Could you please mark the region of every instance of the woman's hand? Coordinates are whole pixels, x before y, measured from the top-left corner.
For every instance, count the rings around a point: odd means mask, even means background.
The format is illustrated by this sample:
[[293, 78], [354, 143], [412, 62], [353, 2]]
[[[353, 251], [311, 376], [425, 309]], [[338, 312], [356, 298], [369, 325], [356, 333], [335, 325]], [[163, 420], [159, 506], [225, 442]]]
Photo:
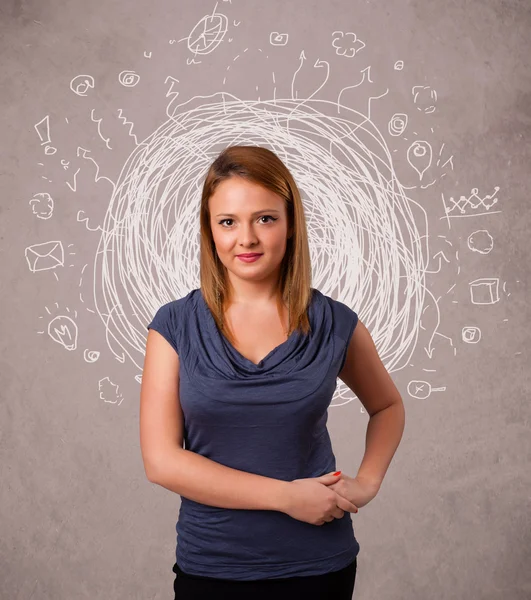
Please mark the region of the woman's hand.
[[328, 488], [333, 490], [338, 494], [359, 508], [366, 505], [377, 495], [380, 486], [374, 482], [359, 476], [352, 478], [342, 473], [338, 481], [328, 486]]
[[357, 506], [337, 492], [331, 489], [341, 477], [331, 473], [319, 477], [313, 478], [298, 479], [288, 482], [282, 508], [283, 512], [295, 519], [315, 525], [320, 525], [343, 517], [345, 511], [352, 512], [358, 512]]

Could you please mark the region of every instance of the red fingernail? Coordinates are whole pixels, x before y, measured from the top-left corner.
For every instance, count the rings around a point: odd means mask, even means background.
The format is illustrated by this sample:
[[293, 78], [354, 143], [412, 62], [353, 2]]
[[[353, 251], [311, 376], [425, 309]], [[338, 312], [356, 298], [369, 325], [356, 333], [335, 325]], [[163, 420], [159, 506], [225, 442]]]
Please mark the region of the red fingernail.
[[332, 475], [337, 476], [341, 474], [341, 471], [338, 471]]

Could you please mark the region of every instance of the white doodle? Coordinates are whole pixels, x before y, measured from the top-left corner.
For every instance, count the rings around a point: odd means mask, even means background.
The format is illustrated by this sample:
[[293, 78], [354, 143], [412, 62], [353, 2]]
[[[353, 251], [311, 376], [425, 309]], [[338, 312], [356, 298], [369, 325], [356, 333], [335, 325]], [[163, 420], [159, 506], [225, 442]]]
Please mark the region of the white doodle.
[[95, 81], [93, 77], [89, 75], [79, 75], [71, 80], [70, 85], [70, 89], [77, 95], [82, 97], [87, 96], [87, 92], [95, 87]]
[[174, 89], [175, 84], [179, 83], [179, 80], [171, 76], [167, 76], [164, 82], [166, 84], [170, 81], [170, 86], [166, 93], [166, 98], [171, 97], [171, 99], [167, 105], [166, 112], [167, 116], [171, 118], [172, 116], [171, 111], [172, 113], [172, 105], [179, 95], [179, 91], [175, 90]]
[[432, 392], [441, 392], [446, 390], [446, 387], [432, 388], [430, 383], [425, 381], [411, 380], [408, 385], [407, 390], [410, 396], [417, 399], [425, 399], [429, 397]]
[[99, 394], [100, 399], [107, 403], [120, 405], [124, 399], [122, 393], [119, 389], [118, 385], [113, 383], [108, 376], [100, 380], [98, 384]]
[[64, 170], [68, 170], [70, 163], [70, 162], [65, 159], [61, 159], [61, 166], [62, 166]]
[[80, 168], [78, 168], [74, 174], [74, 178], [73, 176], [74, 181], [73, 185], [68, 182], [66, 182], [66, 184], [72, 191], [76, 192], [77, 188], [77, 176], [80, 170]]
[[422, 180], [424, 174], [431, 165], [432, 161], [432, 148], [428, 141], [415, 141], [410, 146], [407, 152], [407, 159], [409, 163], [419, 175], [420, 180]]
[[478, 305], [489, 305], [497, 303], [500, 299], [499, 292], [499, 278], [479, 278], [469, 283], [472, 303]]
[[427, 114], [434, 112], [436, 108], [435, 104], [437, 101], [437, 95], [436, 91], [429, 86], [414, 86], [412, 89], [414, 103], [419, 111], [421, 111]]
[[30, 271], [35, 272], [53, 269], [64, 266], [64, 249], [61, 241], [50, 241], [26, 247], [25, 255]]
[[34, 195], [33, 197], [29, 202], [32, 209], [32, 213], [38, 218], [41, 219], [46, 220], [52, 217], [53, 213], [54, 206], [54, 202], [50, 194], [46, 192], [42, 192]]
[[270, 44], [274, 46], [283, 46], [287, 45], [289, 37], [287, 33], [271, 32], [270, 37]]
[[[325, 85], [329, 77], [330, 71], [330, 67], [328, 62], [317, 59], [313, 66], [315, 68], [324, 68], [324, 81], [310, 94], [305, 94], [305, 98], [297, 103], [293, 108], [293, 110], [289, 117], [293, 114], [293, 111], [298, 110], [301, 105], [311, 100]], [[293, 99], [298, 99], [298, 90], [295, 89], [295, 83], [298, 73], [302, 70], [304, 61], [307, 60], [303, 49], [300, 54], [299, 57], [300, 62], [298, 67], [293, 76], [291, 87]], [[290, 119], [288, 117], [287, 128], [289, 132], [289, 124]]]
[[395, 62], [394, 66], [394, 70], [400, 71], [403, 70], [404, 66], [404, 62], [403, 60], [399, 60]]
[[50, 128], [49, 115], [47, 115], [40, 121], [34, 125], [34, 127], [40, 139], [42, 145], [46, 145], [51, 143], [50, 132]]
[[341, 31], [334, 31], [332, 35], [333, 37], [332, 45], [335, 49], [337, 55], [341, 56], [345, 56], [348, 58], [352, 58], [365, 47], [365, 43], [357, 38], [356, 34], [352, 32], [345, 33]]
[[90, 231], [102, 231], [101, 225], [94, 228], [91, 228], [88, 224], [89, 218], [87, 217], [82, 218], [81, 216], [82, 214], [83, 216], [84, 212], [83, 210], [79, 210], [77, 214], [77, 221], [80, 222], [85, 223], [86, 229]]
[[[330, 248], [328, 266], [317, 259], [314, 266], [316, 278], [341, 279], [348, 281], [343, 290], [348, 305], [357, 306], [369, 289], [374, 298], [373, 307], [385, 306], [387, 310], [365, 315], [373, 325], [372, 332], [379, 341], [379, 350], [388, 370], [403, 368], [418, 341], [420, 316], [426, 292], [425, 275], [426, 262], [433, 254], [427, 250], [427, 215], [422, 206], [412, 203], [399, 183], [387, 144], [387, 121], [383, 132], [361, 112], [342, 105], [338, 116], [338, 103], [312, 99], [242, 100], [227, 92], [195, 97], [179, 103], [174, 101], [178, 85], [170, 78], [165, 84], [172, 89], [166, 100], [172, 103], [171, 117], [145, 138], [145, 146], [135, 148], [125, 162], [101, 225], [102, 229], [94, 266], [93, 291], [96, 309], [104, 324], [109, 345], [119, 360], [130, 360], [141, 370], [145, 341], [145, 323], [160, 302], [177, 294], [182, 283], [175, 282], [172, 256], [198, 255], [187, 245], [197, 243], [187, 234], [194, 216], [193, 205], [185, 201], [180, 180], [170, 174], [181, 171], [191, 155], [199, 164], [209, 160], [212, 144], [226, 136], [257, 139], [280, 127], [285, 136], [289, 124], [297, 124], [291, 135], [290, 167], [302, 188], [309, 190], [324, 187], [307, 198], [309, 205], [324, 194], [331, 200], [327, 203], [327, 226], [340, 243]], [[322, 220], [310, 207], [308, 229], [317, 236], [314, 243], [318, 246], [322, 241], [317, 232], [322, 230]], [[377, 284], [374, 288], [368, 279], [360, 280], [360, 262], [368, 260], [377, 276]], [[335, 172], [339, 169], [342, 175], [329, 184], [322, 171]], [[323, 137], [330, 141], [330, 152], [323, 152], [322, 143], [310, 143]], [[151, 265], [149, 292], [144, 275], [146, 264]], [[374, 248], [374, 255], [362, 257], [362, 248]], [[330, 264], [342, 267], [340, 273], [329, 273]], [[122, 303], [120, 314], [111, 309]], [[201, 190], [194, 182], [196, 193]]]
[[466, 326], [462, 328], [462, 338], [463, 342], [470, 344], [475, 344], [479, 342], [481, 338], [481, 331], [478, 327], [472, 326]]
[[88, 363], [94, 363], [98, 360], [100, 356], [100, 352], [98, 351], [91, 350], [85, 349], [84, 352], [84, 360]]
[[64, 347], [67, 351], [74, 351], [77, 347], [78, 327], [73, 319], [65, 315], [60, 315], [51, 320], [48, 327], [48, 334], [54, 341]]
[[92, 121], [97, 123], [98, 125], [98, 134], [100, 138], [104, 141], [108, 149], [112, 149], [110, 145], [109, 144], [110, 138], [104, 138], [101, 132], [101, 122], [104, 118], [96, 119], [94, 117], [94, 110], [96, 109], [92, 109], [91, 114], [91, 119]]
[[400, 136], [404, 133], [408, 123], [408, 116], [403, 113], [395, 113], [388, 123], [388, 130], [391, 135], [395, 137]]
[[152, 53], [151, 51], [149, 52], [145, 51], [144, 53], [144, 57], [150, 59], [152, 57]]
[[471, 251], [476, 252], [482, 254], [488, 254], [492, 251], [493, 247], [493, 238], [488, 230], [482, 229], [483, 230], [478, 230], [470, 234], [468, 238], [468, 247]]
[[223, 14], [217, 13], [215, 7], [211, 15], [207, 15], [200, 20], [187, 37], [179, 40], [179, 42], [186, 41], [189, 51], [196, 55], [206, 55], [214, 51], [222, 42], [227, 32], [228, 24], [228, 18]]
[[97, 182], [103, 179], [108, 181], [111, 185], [114, 190], [115, 185], [113, 181], [107, 177], [103, 176], [99, 176], [100, 167], [93, 158], [88, 156], [90, 150], [85, 149], [81, 147], [77, 147], [77, 156], [82, 158], [94, 164], [96, 168], [95, 179], [93, 180]]
[[124, 126], [125, 125], [130, 125], [129, 131], [128, 134], [135, 139], [135, 142], [138, 146], [138, 140], [136, 135], [132, 133], [133, 127], [134, 127], [134, 123], [130, 121], [126, 121], [128, 120], [126, 118], [122, 116], [122, 109], [118, 109], [118, 114], [119, 112], [118, 118], [123, 121]]
[[128, 88], [134, 87], [138, 84], [140, 80], [140, 76], [134, 71], [130, 70], [124, 70], [119, 74], [118, 79], [121, 85]]
[[490, 210], [499, 202], [496, 195], [500, 188], [496, 186], [492, 194], [488, 194], [483, 197], [480, 196], [478, 188], [472, 188], [470, 196], [461, 195], [459, 199], [455, 201], [454, 197], [450, 197], [447, 205], [444, 193], [441, 194], [445, 215], [439, 219], [447, 219], [449, 228], [451, 228], [450, 223], [450, 218], [476, 217], [491, 214], [496, 214], [502, 212]]

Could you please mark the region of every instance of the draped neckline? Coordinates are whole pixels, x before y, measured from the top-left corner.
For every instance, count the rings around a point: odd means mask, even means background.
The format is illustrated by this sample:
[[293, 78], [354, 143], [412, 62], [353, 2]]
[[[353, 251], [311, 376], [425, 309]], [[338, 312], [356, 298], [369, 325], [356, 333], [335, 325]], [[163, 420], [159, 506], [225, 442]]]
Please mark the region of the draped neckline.
[[[246, 371], [259, 373], [267, 369], [278, 365], [287, 357], [293, 354], [292, 350], [297, 341], [299, 341], [303, 335], [299, 330], [292, 331], [288, 338], [276, 346], [269, 352], [257, 363], [255, 363], [238, 351], [221, 331], [218, 326], [211, 311], [202, 294], [199, 287], [197, 290], [202, 311], [212, 338], [219, 344], [231, 359], [231, 362]], [[309, 313], [317, 295], [313, 292], [308, 311]]]

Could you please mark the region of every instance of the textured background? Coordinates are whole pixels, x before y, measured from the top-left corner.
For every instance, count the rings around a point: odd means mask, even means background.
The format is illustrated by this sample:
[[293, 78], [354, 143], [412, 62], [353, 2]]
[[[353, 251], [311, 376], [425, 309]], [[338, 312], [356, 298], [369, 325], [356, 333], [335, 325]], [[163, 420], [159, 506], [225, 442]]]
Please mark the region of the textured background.
[[[147, 323], [159, 305], [199, 285], [197, 205], [204, 172], [218, 151], [230, 143], [254, 143], [275, 149], [292, 171], [303, 192], [314, 267], [314, 286], [354, 308], [369, 328], [406, 404], [407, 421], [404, 437], [377, 498], [352, 518], [360, 545], [355, 598], [524, 600], [531, 597], [529, 283], [529, 215], [531, 104], [531, 7], [526, 1], [292, 2], [167, 2], [7, 0], [0, 5], [0, 113], [2, 121], [0, 227], [2, 260], [0, 466], [0, 597], [14, 599], [171, 598], [178, 496], [148, 482], [143, 472], [138, 435], [139, 385]], [[329, 412], [329, 426], [339, 469], [354, 476], [362, 456], [367, 418], [359, 402], [340, 381]]]

